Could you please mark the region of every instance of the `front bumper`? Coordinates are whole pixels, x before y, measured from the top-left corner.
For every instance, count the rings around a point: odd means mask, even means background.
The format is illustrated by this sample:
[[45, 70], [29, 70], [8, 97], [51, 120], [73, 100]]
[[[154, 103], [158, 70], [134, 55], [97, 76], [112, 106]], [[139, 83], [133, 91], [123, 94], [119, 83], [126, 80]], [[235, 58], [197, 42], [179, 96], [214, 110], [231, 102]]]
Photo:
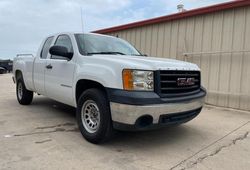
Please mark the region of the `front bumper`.
[[[182, 97], [178, 102], [177, 98], [174, 102], [166, 102], [162, 98], [160, 104], [158, 101], [156, 104], [152, 103], [143, 105], [141, 101], [139, 104], [129, 103], [125, 103], [117, 102], [110, 100], [111, 115], [113, 122], [114, 128], [122, 130], [142, 130], [147, 129], [164, 126], [172, 124], [178, 124], [186, 122], [194, 118], [199, 114], [204, 103], [204, 99], [206, 92], [203, 88], [197, 98], [196, 94], [194, 98], [189, 98], [184, 101]], [[146, 124], [141, 124], [140, 120], [144, 117], [148, 119], [147, 121], [151, 118], [150, 122], [146, 122]]]

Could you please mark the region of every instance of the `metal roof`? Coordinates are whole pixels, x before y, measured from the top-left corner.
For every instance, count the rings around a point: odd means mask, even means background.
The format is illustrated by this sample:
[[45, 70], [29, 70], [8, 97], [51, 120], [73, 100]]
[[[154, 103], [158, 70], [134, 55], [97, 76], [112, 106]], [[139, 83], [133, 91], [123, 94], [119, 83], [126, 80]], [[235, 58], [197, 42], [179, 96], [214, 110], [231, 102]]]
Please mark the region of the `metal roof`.
[[141, 21], [113, 27], [99, 30], [93, 31], [95, 33], [99, 33], [103, 34], [112, 32], [121, 31], [127, 29], [139, 27], [148, 25], [160, 23], [168, 21], [180, 19], [193, 16], [199, 15], [216, 12], [229, 9], [241, 7], [250, 5], [250, 0], [236, 0], [234, 1], [228, 2], [210, 6], [204, 7], [186, 11], [164, 16], [159, 17]]

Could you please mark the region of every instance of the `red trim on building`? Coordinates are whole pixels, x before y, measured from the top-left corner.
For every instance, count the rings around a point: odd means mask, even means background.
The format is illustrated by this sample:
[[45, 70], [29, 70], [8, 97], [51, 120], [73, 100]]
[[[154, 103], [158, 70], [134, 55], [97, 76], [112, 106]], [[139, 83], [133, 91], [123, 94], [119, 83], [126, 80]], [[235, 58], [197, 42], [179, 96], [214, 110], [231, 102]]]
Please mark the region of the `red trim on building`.
[[206, 7], [190, 10], [183, 12], [173, 14], [165, 16], [163, 16], [151, 19], [141, 21], [127, 24], [119, 26], [103, 29], [95, 31], [92, 32], [96, 33], [100, 33], [103, 34], [113, 32], [129, 29], [153, 24], [160, 23], [168, 21], [175, 20], [198, 15], [216, 12], [229, 9], [241, 7], [250, 5], [250, 0], [235, 0], [235, 1], [224, 3]]

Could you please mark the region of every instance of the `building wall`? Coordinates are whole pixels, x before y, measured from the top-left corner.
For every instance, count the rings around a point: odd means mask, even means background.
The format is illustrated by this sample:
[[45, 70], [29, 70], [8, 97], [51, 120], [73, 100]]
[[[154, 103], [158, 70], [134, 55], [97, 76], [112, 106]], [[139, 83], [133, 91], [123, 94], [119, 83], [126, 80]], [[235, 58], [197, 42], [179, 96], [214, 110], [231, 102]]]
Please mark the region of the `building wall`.
[[[183, 19], [157, 24], [134, 28], [116, 32], [109, 33], [109, 35], [118, 36], [129, 41], [138, 49], [142, 52], [151, 56], [177, 59], [181, 60], [185, 60], [183, 53], [206, 52], [220, 52], [222, 51], [230, 53], [221, 53], [189, 55], [186, 60], [198, 64], [202, 71], [202, 84], [208, 89], [208, 95], [205, 101], [209, 104], [245, 110], [250, 110], [250, 7], [248, 6], [213, 13], [190, 17]], [[234, 52], [237, 51], [241, 51], [243, 50], [246, 52]]]

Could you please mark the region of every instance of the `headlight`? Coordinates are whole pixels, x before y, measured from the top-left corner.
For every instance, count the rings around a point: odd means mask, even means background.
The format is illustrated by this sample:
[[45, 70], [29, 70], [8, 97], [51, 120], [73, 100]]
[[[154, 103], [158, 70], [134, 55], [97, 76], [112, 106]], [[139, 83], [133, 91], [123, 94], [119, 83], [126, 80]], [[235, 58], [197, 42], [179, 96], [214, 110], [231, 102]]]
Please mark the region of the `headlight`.
[[153, 91], [154, 89], [154, 75], [153, 71], [149, 71], [137, 70], [124, 69], [122, 73], [123, 81], [123, 86], [125, 90], [130, 90], [147, 91]]

